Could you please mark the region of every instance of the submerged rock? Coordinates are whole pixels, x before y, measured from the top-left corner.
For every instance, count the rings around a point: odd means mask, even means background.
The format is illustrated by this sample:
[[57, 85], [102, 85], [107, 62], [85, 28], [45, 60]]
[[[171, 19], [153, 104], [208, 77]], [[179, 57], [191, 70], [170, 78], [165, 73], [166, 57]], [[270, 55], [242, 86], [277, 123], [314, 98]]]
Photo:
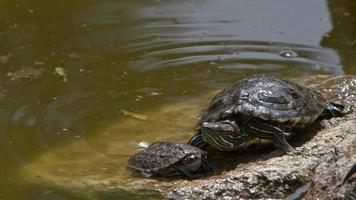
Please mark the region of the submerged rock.
[[[208, 199], [271, 198], [285, 198], [299, 188], [311, 182], [311, 186], [305, 198], [310, 199], [327, 199], [342, 198], [355, 188], [355, 176], [351, 177], [344, 185], [338, 187], [350, 167], [355, 162], [356, 118], [356, 111], [345, 117], [325, 120], [308, 129], [298, 131], [291, 143], [299, 153], [285, 154], [268, 148], [263, 151], [240, 154], [236, 153], [216, 154], [210, 156], [217, 172], [204, 178], [192, 181], [169, 179], [148, 179], [136, 177], [128, 172], [125, 168], [128, 156], [134, 153], [136, 143], [131, 145], [130, 140], [141, 141], [143, 136], [149, 143], [158, 140], [165, 140], [177, 142], [183, 142], [191, 136], [192, 128], [195, 124], [198, 111], [208, 102], [212, 94], [187, 102], [164, 106], [153, 113], [147, 113], [149, 115], [162, 117], [162, 119], [154, 118], [149, 118], [145, 121], [130, 119], [123, 121], [105, 131], [106, 133], [86, 141], [75, 142], [67, 147], [50, 152], [41, 158], [25, 166], [23, 172], [29, 181], [50, 183], [56, 186], [82, 192], [94, 191], [100, 193], [116, 189], [125, 191], [150, 190], [158, 191], [167, 198], [182, 199]], [[346, 104], [356, 106], [356, 76], [339, 76], [335, 77], [317, 76], [299, 81], [317, 89], [328, 99], [336, 99]], [[176, 119], [174, 127], [163, 119]], [[126, 131], [129, 135], [121, 135]], [[118, 129], [121, 133], [117, 134]]]

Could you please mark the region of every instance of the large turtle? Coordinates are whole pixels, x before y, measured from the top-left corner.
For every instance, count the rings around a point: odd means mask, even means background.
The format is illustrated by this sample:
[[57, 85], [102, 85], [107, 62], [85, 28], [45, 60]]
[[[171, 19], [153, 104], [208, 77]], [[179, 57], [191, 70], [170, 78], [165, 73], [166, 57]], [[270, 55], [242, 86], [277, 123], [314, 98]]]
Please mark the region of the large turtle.
[[152, 175], [175, 176], [182, 176], [190, 178], [199, 178], [201, 175], [210, 170], [206, 159], [207, 155], [205, 151], [190, 145], [186, 144], [179, 143], [161, 142], [155, 142], [147, 147], [146, 149], [136, 154], [130, 158], [128, 165], [131, 168], [144, 174]]
[[202, 112], [198, 125], [198, 130], [196, 135], [192, 137], [188, 144], [202, 148], [207, 145], [219, 150], [244, 150], [249, 149], [251, 145], [258, 146], [265, 144], [272, 143], [278, 148], [284, 149], [287, 152], [294, 150], [286, 140], [292, 136], [293, 129], [306, 127], [311, 125], [319, 118], [326, 118], [342, 116], [353, 111], [351, 107], [347, 107], [337, 102], [327, 102], [321, 94], [309, 88], [290, 81], [283, 80], [271, 75], [256, 75], [244, 79], [226, 88], [213, 98], [208, 108]]

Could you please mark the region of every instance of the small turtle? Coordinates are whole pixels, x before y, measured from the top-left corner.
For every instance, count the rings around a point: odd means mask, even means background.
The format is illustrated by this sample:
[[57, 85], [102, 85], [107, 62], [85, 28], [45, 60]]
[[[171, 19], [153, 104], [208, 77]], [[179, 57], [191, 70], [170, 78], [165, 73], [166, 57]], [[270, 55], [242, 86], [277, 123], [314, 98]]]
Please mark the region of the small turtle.
[[207, 156], [206, 152], [187, 144], [178, 143], [162, 142], [155, 142], [147, 147], [146, 149], [138, 153], [131, 157], [129, 161], [128, 166], [133, 169], [147, 175], [180, 176], [191, 178], [197, 178], [201, 177], [204, 173], [209, 171], [210, 169], [206, 160]]
[[252, 145], [256, 146], [272, 143], [278, 148], [282, 148], [287, 152], [294, 150], [287, 141], [292, 135], [293, 129], [311, 126], [318, 118], [327, 118], [341, 116], [352, 112], [351, 107], [335, 102], [328, 102], [323, 98], [321, 94], [311, 89], [293, 82], [280, 79], [271, 75], [256, 75], [244, 79], [226, 88], [213, 98], [208, 108], [202, 112], [198, 126], [198, 131], [196, 135], [192, 137], [188, 144], [202, 148], [207, 145], [211, 146], [219, 150], [244, 150], [249, 149]]

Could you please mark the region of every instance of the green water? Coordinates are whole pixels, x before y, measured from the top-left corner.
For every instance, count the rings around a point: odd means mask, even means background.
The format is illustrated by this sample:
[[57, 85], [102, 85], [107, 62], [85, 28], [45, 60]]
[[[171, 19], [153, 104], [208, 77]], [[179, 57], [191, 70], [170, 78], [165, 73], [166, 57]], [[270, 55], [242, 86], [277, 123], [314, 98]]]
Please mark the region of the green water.
[[[114, 122], [125, 118], [120, 109], [141, 113], [149, 112], [162, 105], [186, 101], [204, 93], [221, 88], [243, 77], [257, 73], [274, 73], [284, 77], [292, 77], [316, 74], [356, 74], [356, 63], [353, 59], [356, 52], [356, 3], [344, 0], [299, 0], [240, 1], [232, 0], [215, 1], [211, 0], [163, 1], [157, 0], [113, 1], [43, 1], [39, 0], [17, 1], [5, 0], [0, 2], [0, 170], [0, 199], [87, 199], [71, 191], [53, 188], [49, 185], [26, 183], [19, 174], [19, 169], [23, 166], [55, 148], [65, 147], [68, 143], [95, 137]], [[115, 196], [131, 198], [132, 194], [115, 192], [111, 194], [100, 194], [98, 199], [111, 199]], [[130, 142], [130, 133], [124, 137], [123, 142]]]

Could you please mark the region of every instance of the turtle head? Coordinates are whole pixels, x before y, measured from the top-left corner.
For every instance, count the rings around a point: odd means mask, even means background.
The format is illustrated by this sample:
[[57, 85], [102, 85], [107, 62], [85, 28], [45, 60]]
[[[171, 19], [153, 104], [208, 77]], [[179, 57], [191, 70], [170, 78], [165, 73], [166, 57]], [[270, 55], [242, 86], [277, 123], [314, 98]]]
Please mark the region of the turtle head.
[[227, 121], [210, 122], [206, 122], [202, 123], [201, 127], [201, 131], [204, 142], [205, 141], [211, 146], [216, 149], [224, 151], [234, 150], [238, 149], [240, 145], [243, 141], [239, 141], [241, 140], [240, 133], [241, 132], [239, 126], [234, 121], [226, 120]]
[[196, 153], [191, 153], [193, 154], [188, 154], [187, 157], [186, 155], [182, 161], [182, 164], [188, 169], [192, 172], [195, 172], [199, 170], [202, 164], [202, 156], [204, 155]]
[[176, 165], [175, 165], [173, 169], [178, 170], [180, 174], [185, 176], [186, 177], [191, 179], [195, 179], [199, 178], [205, 174], [213, 170], [207, 160], [207, 153], [197, 148], [197, 152], [192, 152], [188, 154]]
[[346, 106], [338, 102], [329, 102], [324, 110], [324, 112], [322, 114], [323, 117], [327, 118], [336, 117], [340, 117], [344, 116], [353, 112], [353, 110], [352, 106]]

